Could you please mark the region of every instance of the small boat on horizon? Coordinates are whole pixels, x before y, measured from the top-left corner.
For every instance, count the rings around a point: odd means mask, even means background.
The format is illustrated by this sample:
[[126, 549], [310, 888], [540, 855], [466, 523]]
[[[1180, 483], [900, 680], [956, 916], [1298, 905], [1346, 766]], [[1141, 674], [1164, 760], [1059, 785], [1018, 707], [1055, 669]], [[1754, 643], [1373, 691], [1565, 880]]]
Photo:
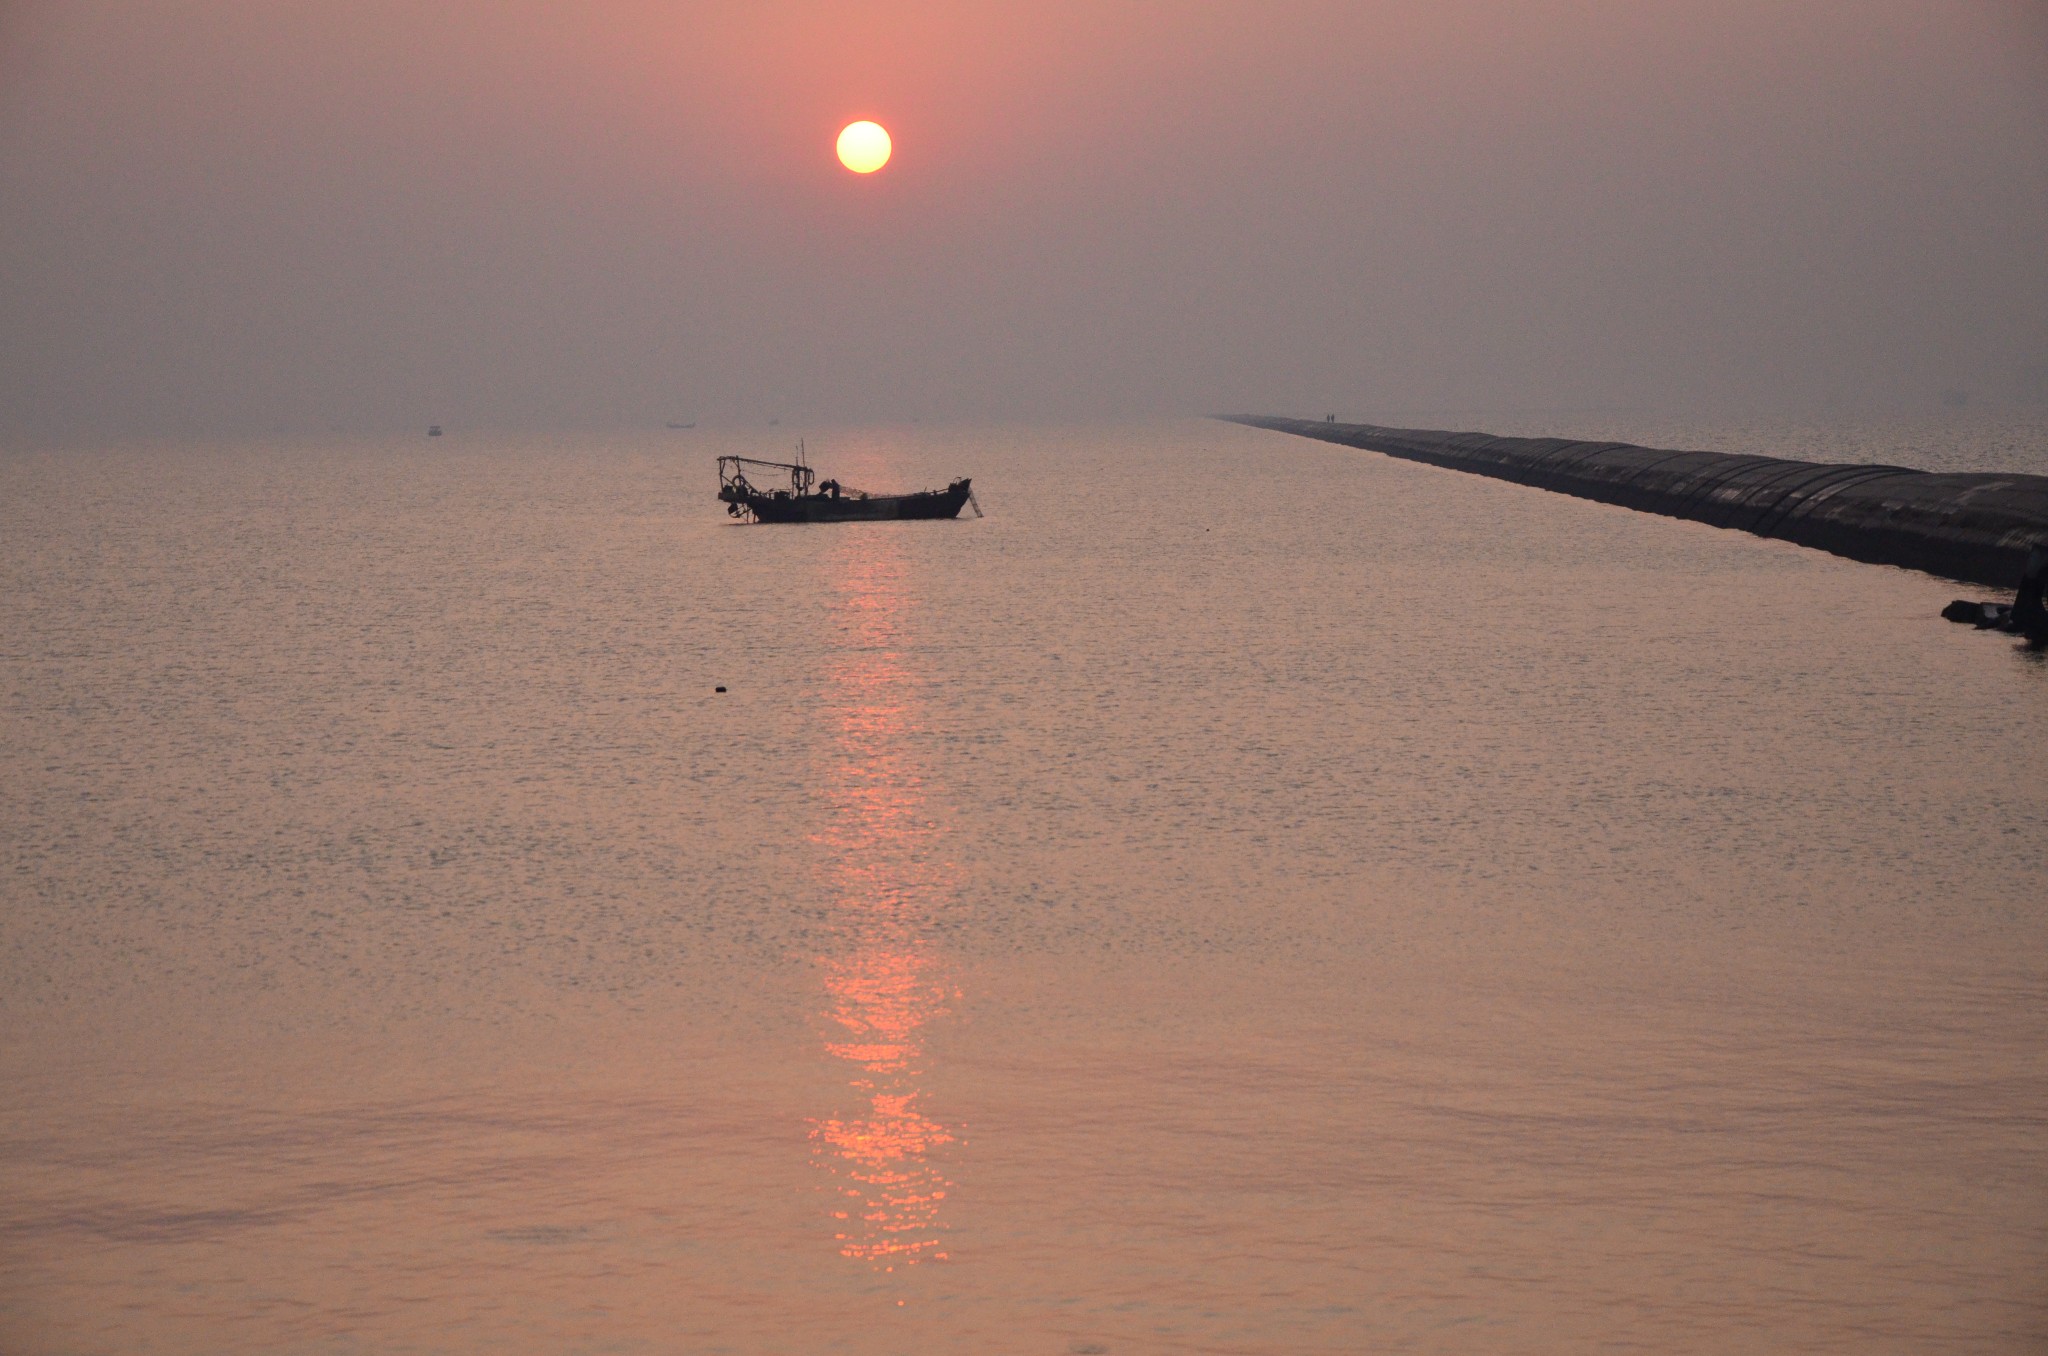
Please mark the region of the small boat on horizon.
[[[731, 517], [768, 523], [954, 519], [964, 505], [973, 504], [977, 517], [982, 516], [968, 477], [955, 480], [944, 489], [900, 494], [872, 494], [846, 486], [832, 478], [818, 483], [814, 470], [805, 463], [803, 444], [799, 444], [797, 462], [779, 463], [735, 456], [717, 458], [721, 484], [718, 496]], [[764, 488], [748, 478], [748, 471], [786, 474], [788, 484]], [[782, 475], [764, 476], [764, 481], [780, 480]]]
[[443, 436], [443, 430], [441, 426], [437, 424], [429, 425], [427, 432], [427, 436], [432, 437], [439, 437]]
[[685, 422], [680, 422], [670, 421], [666, 423], [666, 428], [673, 430], [684, 430], [693, 429], [697, 426], [695, 421]]

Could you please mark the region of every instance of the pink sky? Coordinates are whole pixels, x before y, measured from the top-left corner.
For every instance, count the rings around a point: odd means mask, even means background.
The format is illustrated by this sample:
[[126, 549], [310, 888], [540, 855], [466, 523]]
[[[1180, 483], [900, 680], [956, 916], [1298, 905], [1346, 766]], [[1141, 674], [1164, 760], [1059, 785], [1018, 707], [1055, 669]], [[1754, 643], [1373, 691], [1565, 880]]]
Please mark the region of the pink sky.
[[[872, 419], [1270, 410], [1923, 400], [1960, 385], [1984, 402], [2027, 397], [2048, 343], [2048, 19], [2031, 3], [1757, 0], [1691, 5], [1532, 2], [871, 4], [306, 0], [19, 0], [0, 6], [0, 437], [473, 423], [620, 424], [674, 417]], [[835, 166], [832, 137], [856, 116], [889, 126], [897, 160], [870, 180]]]

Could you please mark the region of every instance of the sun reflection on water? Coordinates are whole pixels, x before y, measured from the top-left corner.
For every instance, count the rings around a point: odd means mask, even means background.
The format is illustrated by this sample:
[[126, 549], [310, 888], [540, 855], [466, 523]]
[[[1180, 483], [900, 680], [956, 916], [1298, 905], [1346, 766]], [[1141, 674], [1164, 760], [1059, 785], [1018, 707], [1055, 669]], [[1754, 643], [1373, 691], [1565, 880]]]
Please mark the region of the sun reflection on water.
[[813, 1160], [831, 1175], [838, 1199], [832, 1211], [841, 1254], [886, 1269], [944, 1258], [944, 1206], [952, 1186], [938, 1160], [956, 1136], [925, 1109], [924, 1033], [946, 1011], [950, 991], [928, 930], [948, 886], [950, 868], [942, 859], [944, 834], [912, 744], [918, 727], [915, 682], [902, 663], [899, 632], [904, 620], [903, 565], [887, 532], [855, 532], [836, 581], [835, 613], [842, 635], [823, 701], [833, 737], [823, 783], [827, 822], [815, 840], [823, 849], [829, 901], [828, 943], [819, 959], [826, 1001], [821, 1020], [825, 1050], [845, 1078], [849, 1096], [838, 1114], [812, 1122]]

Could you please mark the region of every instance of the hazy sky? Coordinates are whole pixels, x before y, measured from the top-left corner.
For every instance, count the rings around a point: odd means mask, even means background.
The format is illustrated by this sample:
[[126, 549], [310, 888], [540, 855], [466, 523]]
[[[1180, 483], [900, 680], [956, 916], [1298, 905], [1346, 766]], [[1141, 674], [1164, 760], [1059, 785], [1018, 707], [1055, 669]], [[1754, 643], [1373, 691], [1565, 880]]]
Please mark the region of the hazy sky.
[[[1986, 402], [2048, 389], [2048, 4], [2040, 0], [1399, 0], [1130, 3], [1107, 0], [660, 3], [645, 0], [0, 0], [0, 438], [372, 427], [943, 417], [1512, 406], [1933, 402], [1950, 385]], [[897, 159], [865, 180], [837, 167], [832, 138], [857, 116], [891, 128]]]

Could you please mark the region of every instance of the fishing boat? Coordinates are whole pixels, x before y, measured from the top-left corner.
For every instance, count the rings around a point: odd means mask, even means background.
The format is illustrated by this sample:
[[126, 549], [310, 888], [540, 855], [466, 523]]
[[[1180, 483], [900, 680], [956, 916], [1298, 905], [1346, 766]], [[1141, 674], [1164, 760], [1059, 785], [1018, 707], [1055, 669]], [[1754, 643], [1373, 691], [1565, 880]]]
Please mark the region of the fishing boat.
[[818, 482], [815, 471], [806, 464], [801, 442], [795, 463], [780, 463], [735, 456], [718, 457], [720, 487], [718, 496], [731, 516], [763, 523], [818, 522], [956, 518], [964, 505], [974, 504], [976, 516], [982, 516], [967, 477], [953, 481], [944, 489], [901, 494], [873, 494], [847, 486], [833, 478]]

